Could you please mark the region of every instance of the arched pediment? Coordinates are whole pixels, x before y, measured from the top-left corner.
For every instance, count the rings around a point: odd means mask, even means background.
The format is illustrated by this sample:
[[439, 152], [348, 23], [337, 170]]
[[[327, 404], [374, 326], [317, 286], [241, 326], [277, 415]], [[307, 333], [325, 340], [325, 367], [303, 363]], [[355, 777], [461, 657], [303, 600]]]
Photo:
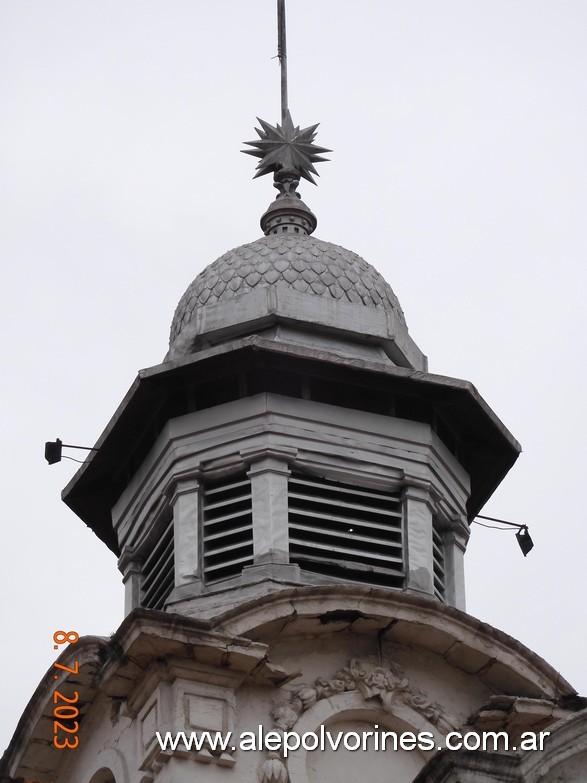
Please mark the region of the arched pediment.
[[249, 601], [219, 616], [212, 626], [217, 630], [266, 642], [275, 634], [296, 636], [301, 633], [322, 634], [335, 633], [351, 626], [353, 634], [376, 634], [380, 640], [403, 644], [441, 655], [448, 664], [476, 676], [495, 693], [514, 693], [519, 696], [554, 699], [574, 694], [575, 690], [544, 660], [515, 639], [493, 627], [465, 613], [434, 600], [380, 588], [338, 585], [288, 588]]

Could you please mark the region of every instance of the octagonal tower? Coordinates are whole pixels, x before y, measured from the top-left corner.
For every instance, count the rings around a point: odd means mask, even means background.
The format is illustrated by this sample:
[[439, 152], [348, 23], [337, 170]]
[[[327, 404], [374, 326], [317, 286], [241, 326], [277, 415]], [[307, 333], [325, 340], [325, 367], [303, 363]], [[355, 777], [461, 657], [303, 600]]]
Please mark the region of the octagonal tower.
[[310, 235], [317, 220], [300, 198], [283, 188], [260, 221], [266, 236], [227, 252], [197, 275], [180, 300], [172, 323], [169, 351], [161, 365], [143, 371], [97, 445], [98, 451], [67, 486], [63, 498], [119, 556], [127, 591], [126, 608], [160, 608], [202, 617], [247, 599], [295, 585], [359, 584], [386, 587], [465, 608], [463, 559], [470, 523], [518, 455], [520, 447], [469, 383], [427, 373], [427, 360], [411, 338], [398, 299], [382, 276], [358, 254]]

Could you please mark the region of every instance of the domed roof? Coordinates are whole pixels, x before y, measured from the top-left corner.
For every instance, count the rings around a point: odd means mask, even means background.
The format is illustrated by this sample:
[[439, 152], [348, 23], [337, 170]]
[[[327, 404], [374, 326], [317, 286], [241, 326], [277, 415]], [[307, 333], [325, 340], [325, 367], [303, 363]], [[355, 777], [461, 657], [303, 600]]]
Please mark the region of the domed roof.
[[198, 309], [265, 287], [278, 286], [316, 297], [323, 297], [385, 311], [405, 325], [405, 319], [398, 300], [388, 283], [372, 266], [354, 252], [305, 234], [294, 235], [290, 234], [269, 235], [229, 251], [203, 270], [190, 285], [178, 304], [171, 327], [170, 346], [193, 319]]

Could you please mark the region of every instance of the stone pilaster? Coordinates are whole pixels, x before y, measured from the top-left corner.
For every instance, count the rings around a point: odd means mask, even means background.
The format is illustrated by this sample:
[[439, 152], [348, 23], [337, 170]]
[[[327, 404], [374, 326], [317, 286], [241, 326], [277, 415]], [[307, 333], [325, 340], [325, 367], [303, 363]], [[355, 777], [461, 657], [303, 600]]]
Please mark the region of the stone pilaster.
[[464, 611], [466, 610], [465, 591], [464, 559], [468, 538], [468, 526], [464, 517], [454, 518], [451, 525], [444, 533], [445, 557], [445, 583], [446, 603]]
[[201, 503], [199, 499], [201, 486], [198, 473], [178, 478], [174, 483], [170, 495], [170, 501], [173, 511], [174, 532], [175, 574], [175, 588], [180, 587], [185, 584], [192, 582], [200, 576], [199, 508]]
[[141, 562], [134, 557], [128, 550], [119, 561], [118, 566], [123, 575], [122, 581], [125, 588], [124, 610], [126, 616], [135, 608], [141, 605]]
[[296, 449], [271, 447], [247, 452], [240, 455], [250, 462], [251, 467], [247, 474], [250, 478], [251, 482], [253, 521], [253, 544], [255, 565], [270, 563], [289, 563], [288, 506], [288, 494], [289, 462], [297, 453]]
[[406, 549], [407, 553], [406, 572], [406, 589], [410, 592], [427, 596], [434, 596], [433, 559], [433, 507], [430, 495], [430, 487], [423, 482], [417, 485], [413, 484], [405, 487], [403, 494], [404, 511], [406, 523]]

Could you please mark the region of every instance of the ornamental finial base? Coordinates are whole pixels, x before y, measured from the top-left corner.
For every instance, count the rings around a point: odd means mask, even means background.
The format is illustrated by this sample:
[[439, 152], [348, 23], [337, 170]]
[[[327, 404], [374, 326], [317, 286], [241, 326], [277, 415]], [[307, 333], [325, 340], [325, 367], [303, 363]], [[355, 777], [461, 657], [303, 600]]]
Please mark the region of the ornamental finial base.
[[282, 233], [310, 235], [314, 231], [317, 225], [316, 217], [301, 199], [300, 194], [296, 192], [300, 179], [300, 174], [296, 169], [283, 167], [276, 170], [274, 174], [274, 187], [279, 190], [279, 194], [261, 218], [260, 224], [265, 235]]
[[313, 233], [317, 225], [317, 218], [297, 194], [293, 195], [280, 195], [270, 205], [261, 218], [260, 225], [265, 235], [283, 233], [309, 235]]

